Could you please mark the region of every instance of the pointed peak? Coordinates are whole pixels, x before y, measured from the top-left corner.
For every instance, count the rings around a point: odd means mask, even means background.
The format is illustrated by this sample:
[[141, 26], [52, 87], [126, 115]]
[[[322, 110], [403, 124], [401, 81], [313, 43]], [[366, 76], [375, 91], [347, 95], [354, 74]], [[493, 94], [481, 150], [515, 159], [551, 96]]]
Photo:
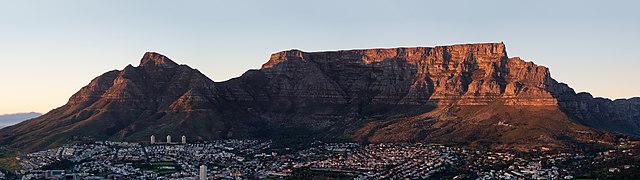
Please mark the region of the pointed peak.
[[170, 67], [174, 67], [179, 65], [167, 57], [161, 54], [154, 52], [146, 52], [141, 60], [139, 67], [146, 66], [153, 66]]

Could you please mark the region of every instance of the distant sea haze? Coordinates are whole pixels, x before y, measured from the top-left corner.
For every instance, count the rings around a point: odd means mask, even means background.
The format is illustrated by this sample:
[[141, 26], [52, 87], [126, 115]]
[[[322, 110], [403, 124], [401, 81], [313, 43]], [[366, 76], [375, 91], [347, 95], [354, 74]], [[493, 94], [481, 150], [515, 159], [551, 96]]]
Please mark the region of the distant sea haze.
[[4, 114], [0, 115], [0, 128], [2, 128], [16, 124], [22, 122], [22, 121], [38, 117], [42, 115], [41, 113], [35, 112], [29, 112], [25, 113], [20, 113], [8, 114]]

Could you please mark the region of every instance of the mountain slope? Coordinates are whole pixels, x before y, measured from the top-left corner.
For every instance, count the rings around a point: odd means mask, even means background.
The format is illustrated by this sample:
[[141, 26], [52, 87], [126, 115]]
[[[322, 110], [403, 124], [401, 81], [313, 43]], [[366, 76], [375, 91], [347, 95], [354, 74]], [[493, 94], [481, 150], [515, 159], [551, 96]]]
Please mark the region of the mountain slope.
[[311, 53], [293, 50], [276, 53], [258, 70], [249, 70], [241, 76], [224, 82], [213, 82], [200, 72], [185, 65], [180, 65], [157, 53], [146, 53], [137, 68], [130, 65], [119, 71], [110, 71], [98, 77], [71, 97], [67, 104], [40, 117], [0, 130], [0, 139], [3, 144], [31, 150], [43, 148], [71, 141], [102, 139], [145, 141], [150, 135], [185, 134], [191, 139], [202, 140], [214, 138], [259, 138], [347, 140], [380, 142], [397, 141], [413, 141], [450, 142], [477, 146], [530, 148], [543, 146], [559, 148], [593, 142], [605, 143], [614, 138], [605, 131], [639, 135], [639, 99], [617, 100], [595, 99], [584, 93], [576, 94], [571, 88], [552, 79], [548, 68], [508, 56], [503, 43], [486, 43], [431, 47], [352, 50]]
[[[3, 143], [10, 143], [15, 146], [27, 148], [25, 150], [39, 149], [71, 141], [101, 139], [147, 139], [149, 134], [181, 134], [193, 136], [200, 135], [208, 137], [217, 136], [224, 137], [228, 129], [225, 120], [232, 124], [238, 123], [243, 120], [231, 121], [237, 118], [244, 118], [241, 115], [230, 117], [220, 112], [233, 107], [219, 107], [221, 98], [217, 97], [214, 82], [198, 71], [185, 65], [178, 65], [166, 57], [155, 53], [146, 53], [137, 68], [129, 65], [120, 71], [110, 71], [94, 79], [70, 98], [67, 104], [51, 111], [41, 117], [12, 126], [2, 131]], [[224, 119], [216, 122], [208, 120]]]
[[33, 112], [30, 112], [26, 113], [20, 113], [8, 114], [4, 114], [0, 115], [0, 128], [11, 125], [30, 119], [35, 118], [42, 115], [41, 113]]
[[[354, 50], [331, 52], [309, 53], [293, 50], [274, 54], [261, 70], [229, 81], [240, 81], [244, 78], [251, 79], [260, 78], [260, 82], [269, 82], [262, 88], [251, 88], [254, 93], [243, 97], [270, 97], [264, 102], [271, 105], [265, 107], [251, 106], [254, 111], [264, 111], [255, 114], [268, 115], [273, 128], [284, 127], [312, 127], [311, 132], [331, 132], [325, 134], [340, 134], [345, 132], [355, 139], [374, 142], [397, 141], [436, 141], [443, 142], [452, 140], [468, 143], [483, 141], [487, 144], [546, 145], [552, 142], [559, 147], [567, 144], [563, 142], [589, 142], [604, 138], [603, 134], [583, 125], [582, 119], [571, 119], [559, 107], [559, 96], [570, 97], [573, 90], [551, 78], [548, 68], [516, 58], [508, 58], [504, 44], [498, 43], [446, 46], [431, 48], [405, 48]], [[506, 130], [498, 125], [501, 121], [511, 123]], [[460, 115], [453, 113], [451, 109], [467, 113]], [[234, 87], [232, 93], [242, 88]], [[254, 101], [254, 99], [245, 99], [239, 101]], [[223, 82], [222, 88], [228, 87]], [[492, 115], [485, 112], [494, 111]]]

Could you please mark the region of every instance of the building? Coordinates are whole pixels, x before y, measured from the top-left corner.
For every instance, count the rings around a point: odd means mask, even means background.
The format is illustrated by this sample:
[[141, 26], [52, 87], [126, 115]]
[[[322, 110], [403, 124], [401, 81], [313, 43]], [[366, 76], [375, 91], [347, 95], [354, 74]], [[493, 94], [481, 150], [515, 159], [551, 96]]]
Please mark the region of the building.
[[182, 144], [186, 144], [187, 142], [186, 136], [183, 135], [181, 138], [181, 140]]
[[121, 180], [125, 178], [121, 175], [119, 174], [118, 174], [109, 174], [107, 177], [107, 179], [117, 180]]
[[207, 180], [207, 167], [205, 165], [201, 165], [200, 167], [199, 176], [199, 180]]
[[166, 138], [167, 140], [167, 144], [170, 144], [171, 142], [171, 136], [169, 135], [168, 134]]
[[155, 144], [156, 143], [155, 136], [153, 135], [151, 135], [150, 140], [150, 144]]
[[47, 170], [43, 173], [45, 173], [45, 178], [48, 179], [60, 179], [64, 176], [65, 172], [64, 170]]

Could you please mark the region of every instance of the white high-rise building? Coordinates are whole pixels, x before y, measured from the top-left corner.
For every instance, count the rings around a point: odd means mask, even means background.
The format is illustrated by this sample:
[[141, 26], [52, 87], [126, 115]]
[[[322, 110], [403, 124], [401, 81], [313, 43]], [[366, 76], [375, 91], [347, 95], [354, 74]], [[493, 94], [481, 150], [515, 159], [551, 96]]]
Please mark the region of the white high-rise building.
[[169, 135], [167, 135], [166, 140], [167, 138], [167, 143], [170, 144], [171, 142], [171, 136]]
[[156, 140], [154, 135], [151, 135], [150, 139], [150, 143], [153, 144], [155, 144]]
[[183, 135], [181, 138], [181, 140], [182, 144], [186, 144], [187, 142], [186, 136]]
[[207, 180], [207, 167], [205, 165], [201, 165], [200, 167], [199, 176], [199, 180]]

